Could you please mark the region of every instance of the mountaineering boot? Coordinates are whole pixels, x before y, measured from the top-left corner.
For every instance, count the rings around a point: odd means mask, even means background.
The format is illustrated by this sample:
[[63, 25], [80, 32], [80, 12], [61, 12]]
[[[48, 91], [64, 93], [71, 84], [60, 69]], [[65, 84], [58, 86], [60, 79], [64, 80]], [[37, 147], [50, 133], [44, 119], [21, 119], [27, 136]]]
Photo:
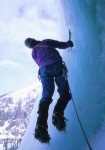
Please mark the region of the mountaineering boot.
[[52, 122], [55, 127], [60, 131], [62, 131], [66, 129], [66, 121], [68, 121], [64, 116], [64, 111], [68, 103], [72, 97], [70, 93], [69, 93], [65, 95], [62, 95], [58, 100], [56, 105], [55, 106], [52, 117]]
[[56, 112], [54, 114], [53, 112], [52, 118], [52, 122], [55, 127], [60, 131], [65, 131], [66, 127], [66, 121], [68, 121], [64, 116], [63, 114], [60, 114]]
[[38, 112], [38, 116], [35, 129], [34, 137], [40, 141], [42, 142], [46, 142], [45, 143], [50, 141], [50, 137], [48, 133], [48, 127], [47, 123], [48, 115], [48, 111], [50, 103], [47, 101], [42, 101], [41, 103], [40, 101]]
[[49, 143], [50, 139], [51, 139], [48, 133], [48, 129], [40, 125], [37, 125], [35, 129], [35, 132], [34, 137], [38, 140], [43, 143]]

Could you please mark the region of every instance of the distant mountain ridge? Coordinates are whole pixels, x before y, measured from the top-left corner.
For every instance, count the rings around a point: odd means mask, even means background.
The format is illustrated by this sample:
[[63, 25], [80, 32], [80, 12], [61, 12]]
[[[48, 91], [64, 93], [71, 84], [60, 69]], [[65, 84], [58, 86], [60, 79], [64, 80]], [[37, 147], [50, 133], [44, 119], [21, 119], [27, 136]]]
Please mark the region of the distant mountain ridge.
[[34, 103], [36, 100], [41, 90], [41, 86], [40, 83], [35, 83], [30, 86], [23, 89], [8, 93], [0, 96], [0, 139], [1, 143], [7, 138], [11, 138], [13, 139], [18, 138], [16, 139], [22, 138], [28, 125], [31, 113]]

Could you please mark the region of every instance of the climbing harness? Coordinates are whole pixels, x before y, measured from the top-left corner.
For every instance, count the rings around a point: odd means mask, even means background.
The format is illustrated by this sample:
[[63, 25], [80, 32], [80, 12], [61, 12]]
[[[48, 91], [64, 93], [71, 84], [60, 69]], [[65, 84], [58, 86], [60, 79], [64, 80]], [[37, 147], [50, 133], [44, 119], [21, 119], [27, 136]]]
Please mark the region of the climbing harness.
[[64, 61], [62, 61], [63, 68], [62, 73], [62, 77], [66, 77], [65, 78], [66, 81], [68, 77], [68, 70]]
[[[67, 77], [68, 77], [68, 70], [64, 61], [62, 61], [62, 71], [59, 74], [56, 75], [52, 75], [46, 72], [46, 75], [45, 76], [53, 76], [53, 77], [62, 76], [62, 77], [65, 77], [65, 80], [67, 80]], [[42, 76], [41, 76], [40, 67], [38, 72], [38, 79], [39, 79], [39, 81], [41, 81], [41, 78]], [[44, 77], [44, 76], [43, 77]]]

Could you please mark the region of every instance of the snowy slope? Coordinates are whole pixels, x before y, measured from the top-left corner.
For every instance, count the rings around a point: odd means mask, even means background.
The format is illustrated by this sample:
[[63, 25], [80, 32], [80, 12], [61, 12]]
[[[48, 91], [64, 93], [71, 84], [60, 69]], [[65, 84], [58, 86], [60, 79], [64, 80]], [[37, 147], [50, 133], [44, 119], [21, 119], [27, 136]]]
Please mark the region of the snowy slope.
[[[21, 141], [21, 139], [22, 139], [26, 129], [29, 122], [31, 111], [33, 107], [35, 101], [36, 101], [39, 94], [41, 90], [41, 88], [40, 83], [37, 83], [30, 86], [20, 90], [16, 91], [0, 96], [0, 143], [1, 148], [0, 150], [4, 149], [2, 148], [7, 142], [7, 148], [8, 147], [10, 142], [13, 143], [13, 142], [15, 143], [18, 141], [16, 140]], [[11, 145], [10, 147], [12, 147]]]

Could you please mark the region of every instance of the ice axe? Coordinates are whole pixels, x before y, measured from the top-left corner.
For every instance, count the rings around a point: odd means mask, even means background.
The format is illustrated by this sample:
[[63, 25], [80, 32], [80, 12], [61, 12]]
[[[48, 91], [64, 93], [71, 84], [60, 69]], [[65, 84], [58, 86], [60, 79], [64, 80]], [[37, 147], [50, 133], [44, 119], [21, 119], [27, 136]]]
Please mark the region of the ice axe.
[[[69, 28], [69, 40], [71, 40], [71, 32]], [[73, 50], [71, 49], [73, 48], [69, 49], [69, 50]], [[69, 52], [69, 51], [68, 50], [68, 52]]]
[[69, 28], [69, 40], [71, 40], [71, 32]]

